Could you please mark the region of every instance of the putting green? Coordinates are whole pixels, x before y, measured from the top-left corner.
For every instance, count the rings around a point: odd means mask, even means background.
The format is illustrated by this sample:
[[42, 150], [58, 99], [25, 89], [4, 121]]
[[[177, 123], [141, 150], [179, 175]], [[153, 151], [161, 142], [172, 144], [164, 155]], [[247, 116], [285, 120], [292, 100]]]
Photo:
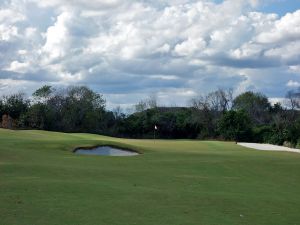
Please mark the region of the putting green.
[[[128, 140], [88, 134], [69, 134], [41, 131], [12, 131], [0, 129], [0, 225], [130, 225], [229, 225], [246, 224], [250, 225], [271, 224], [300, 224], [300, 154], [284, 152], [268, 152], [251, 150], [228, 142], [176, 140]], [[132, 157], [90, 156], [73, 154], [72, 151], [76, 146], [112, 145], [137, 150], [144, 154]]]

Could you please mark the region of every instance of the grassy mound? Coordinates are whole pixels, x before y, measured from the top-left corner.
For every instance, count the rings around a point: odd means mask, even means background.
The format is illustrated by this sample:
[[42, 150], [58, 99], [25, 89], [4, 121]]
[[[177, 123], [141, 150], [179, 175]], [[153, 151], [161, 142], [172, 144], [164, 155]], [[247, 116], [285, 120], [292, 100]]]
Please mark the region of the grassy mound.
[[[0, 225], [26, 225], [31, 224], [40, 225], [73, 225], [77, 224], [88, 225], [151, 225], [181, 225], [186, 224], [190, 225], [281, 224], [300, 224], [300, 154], [280, 152], [268, 152], [249, 150], [233, 143], [206, 141], [127, 140], [88, 134], [69, 134], [41, 131], [12, 131], [0, 129]], [[72, 150], [79, 146], [94, 146], [96, 145], [112, 145], [136, 150], [145, 154], [134, 157], [85, 156], [72, 154]]]

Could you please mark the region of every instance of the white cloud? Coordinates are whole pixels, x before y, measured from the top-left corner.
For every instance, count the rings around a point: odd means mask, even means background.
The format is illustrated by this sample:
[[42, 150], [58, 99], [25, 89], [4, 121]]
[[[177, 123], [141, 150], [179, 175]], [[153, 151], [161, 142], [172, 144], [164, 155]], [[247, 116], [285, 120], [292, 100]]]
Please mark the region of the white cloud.
[[289, 67], [289, 71], [291, 71], [293, 73], [300, 74], [300, 65], [295, 65], [297, 66], [291, 66]]
[[27, 62], [23, 63], [18, 61], [15, 61], [11, 62], [10, 66], [6, 70], [19, 73], [24, 73], [28, 71], [30, 65], [28, 64], [30, 63], [25, 63]]
[[175, 80], [179, 79], [179, 77], [172, 75], [151, 75], [150, 78], [155, 79], [170, 80]]
[[41, 7], [47, 8], [48, 7], [67, 7], [65, 6], [72, 7], [81, 7], [94, 9], [96, 8], [97, 9], [115, 7], [119, 5], [123, 1], [117, 0], [95, 0], [91, 1], [79, 0], [35, 0], [29, 0], [30, 2], [34, 2], [40, 6]]
[[162, 45], [163, 46], [157, 48], [156, 51], [153, 52], [164, 53], [168, 53], [169, 52], [171, 48], [169, 44], [166, 44]]
[[300, 87], [300, 82], [291, 80], [290, 79], [286, 85], [287, 86], [293, 88], [295, 88]]
[[7, 26], [0, 24], [0, 41], [9, 41], [14, 38], [18, 36], [18, 28], [15, 26]]
[[285, 15], [285, 16], [280, 19], [276, 21], [270, 29], [261, 33], [257, 36], [257, 42], [265, 44], [287, 42], [300, 39], [300, 10], [297, 11], [293, 13], [289, 13]]
[[299, 64], [300, 60], [300, 38], [299, 41], [293, 41], [279, 47], [276, 47], [265, 51], [265, 55], [268, 57], [278, 58], [282, 60], [282, 62], [288, 65], [295, 65]]
[[286, 98], [269, 98], [270, 103], [273, 105], [277, 104], [275, 103], [279, 103], [283, 106], [286, 106], [287, 100]]
[[[196, 97], [197, 95], [198, 94], [194, 90], [187, 88], [172, 88], [163, 90], [157, 92], [157, 97], [159, 101], [159, 104], [162, 105], [180, 106], [187, 105], [189, 100]], [[169, 97], [172, 96], [171, 98]]]
[[179, 44], [176, 45], [174, 50], [176, 54], [177, 54], [180, 56], [193, 56], [194, 53], [203, 50], [206, 46], [206, 42], [201, 38], [197, 39], [188, 39]]
[[27, 54], [27, 50], [21, 49], [19, 51], [18, 49], [18, 54], [21, 55], [26, 55]]
[[[234, 87], [237, 93], [249, 89], [263, 92], [274, 97], [282, 96], [288, 87], [300, 82], [295, 75], [300, 72], [300, 10], [288, 14], [281, 18], [277, 15], [255, 12], [255, 8], [262, 2], [257, 0], [227, 0], [222, 3], [217, 4], [209, 0], [138, 0], [134, 1], [104, 0], [87, 1], [81, 0], [9, 0], [0, 11], [0, 77], [7, 77], [7, 70], [12, 73], [11, 77], [19, 81], [31, 81], [54, 82], [64, 84], [86, 84], [110, 96], [111, 101], [117, 101], [113, 94], [122, 94], [129, 97], [134, 91], [142, 96], [155, 92], [160, 93], [158, 97], [165, 103], [172, 100], [172, 92], [183, 102], [198, 92], [206, 92], [219, 87]], [[122, 101], [127, 101], [125, 96]], [[108, 103], [114, 106], [114, 102]]]
[[73, 17], [71, 13], [67, 12], [65, 12], [63, 13], [57, 17], [57, 20], [54, 25], [48, 28], [45, 36], [46, 38], [46, 42], [44, 46], [43, 47], [43, 52], [44, 52], [49, 55], [49, 59], [51, 60], [66, 56], [66, 51], [69, 46], [71, 41], [69, 37], [70, 36], [67, 25], [71, 22]]
[[3, 23], [10, 24], [25, 20], [26, 18], [26, 16], [19, 12], [12, 9], [0, 9], [0, 23], [3, 24]]
[[3, 95], [7, 95], [19, 92], [27, 94], [33, 92], [31, 91], [35, 90], [45, 83], [28, 81], [27, 80], [23, 80], [5, 79], [0, 79], [0, 94]]

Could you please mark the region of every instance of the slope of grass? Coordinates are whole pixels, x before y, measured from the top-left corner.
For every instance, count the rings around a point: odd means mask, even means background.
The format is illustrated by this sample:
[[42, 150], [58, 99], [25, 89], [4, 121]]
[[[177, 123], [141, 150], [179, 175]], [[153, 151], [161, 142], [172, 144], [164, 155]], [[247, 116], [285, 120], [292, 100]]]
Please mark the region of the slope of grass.
[[[69, 134], [41, 131], [10, 131], [0, 129], [0, 225], [134, 225], [224, 225], [247, 224], [251, 225], [270, 224], [300, 224], [300, 154], [292, 153], [253, 151], [227, 142], [201, 141], [130, 140], [87, 134]], [[101, 144], [112, 144], [135, 149], [144, 154], [134, 157], [112, 157], [75, 155], [71, 151], [76, 147]]]

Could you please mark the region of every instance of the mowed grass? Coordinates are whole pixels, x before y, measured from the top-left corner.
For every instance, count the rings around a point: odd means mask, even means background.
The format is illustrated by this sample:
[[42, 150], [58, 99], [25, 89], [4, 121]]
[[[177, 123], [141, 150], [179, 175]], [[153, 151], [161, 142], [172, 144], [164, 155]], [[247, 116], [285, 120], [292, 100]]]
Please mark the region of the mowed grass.
[[[294, 153], [256, 151], [247, 149], [228, 142], [176, 140], [172, 141], [162, 140], [128, 140], [88, 134], [70, 134], [41, 131], [12, 131], [0, 129], [0, 225], [148, 225], [230, 225], [241, 224], [258, 225], [262, 224], [277, 225], [300, 224], [300, 154]], [[91, 156], [75, 155], [72, 151], [75, 147], [111, 144], [136, 149], [144, 154], [130, 157]]]

